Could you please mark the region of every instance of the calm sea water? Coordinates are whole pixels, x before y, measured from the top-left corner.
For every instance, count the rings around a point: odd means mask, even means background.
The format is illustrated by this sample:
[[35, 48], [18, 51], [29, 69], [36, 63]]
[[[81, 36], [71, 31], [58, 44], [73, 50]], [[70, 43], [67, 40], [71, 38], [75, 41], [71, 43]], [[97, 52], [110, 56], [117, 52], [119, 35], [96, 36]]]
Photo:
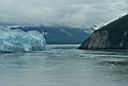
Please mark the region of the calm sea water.
[[98, 51], [82, 50], [76, 49], [77, 45], [49, 45], [46, 51], [41, 52], [25, 53], [5, 54], [0, 54], [0, 86], [128, 86], [128, 51]]

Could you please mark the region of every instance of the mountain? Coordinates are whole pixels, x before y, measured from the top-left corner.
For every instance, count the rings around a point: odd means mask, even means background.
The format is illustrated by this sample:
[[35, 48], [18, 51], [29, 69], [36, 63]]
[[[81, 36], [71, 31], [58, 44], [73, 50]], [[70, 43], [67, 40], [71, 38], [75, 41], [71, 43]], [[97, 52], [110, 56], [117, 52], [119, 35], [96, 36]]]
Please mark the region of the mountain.
[[79, 48], [82, 49], [128, 49], [128, 14], [124, 16], [123, 16], [116, 20], [104, 26], [93, 32], [93, 33], [88, 39], [83, 42]]
[[26, 32], [28, 31], [35, 30], [40, 31], [38, 32], [44, 33], [45, 31], [45, 35], [44, 35], [47, 42], [47, 44], [80, 44], [84, 39], [89, 37], [92, 32], [91, 28], [90, 30], [89, 30], [85, 28], [86, 29], [79, 28], [65, 27], [55, 26], [57, 27], [53, 26], [55, 27], [49, 26], [40, 26], [36, 27], [32, 26], [30, 27], [13, 27], [10, 29], [21, 29]]

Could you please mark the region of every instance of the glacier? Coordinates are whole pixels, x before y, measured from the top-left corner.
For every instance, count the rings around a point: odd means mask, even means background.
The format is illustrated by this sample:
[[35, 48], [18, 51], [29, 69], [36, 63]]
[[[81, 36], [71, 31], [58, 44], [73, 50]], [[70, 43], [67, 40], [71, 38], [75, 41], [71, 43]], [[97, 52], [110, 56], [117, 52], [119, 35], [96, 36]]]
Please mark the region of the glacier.
[[43, 34], [37, 31], [31, 31], [25, 32], [21, 30], [11, 30], [12, 27], [8, 26], [0, 26], [0, 52], [25, 52], [38, 51], [42, 51], [46, 49], [46, 41]]

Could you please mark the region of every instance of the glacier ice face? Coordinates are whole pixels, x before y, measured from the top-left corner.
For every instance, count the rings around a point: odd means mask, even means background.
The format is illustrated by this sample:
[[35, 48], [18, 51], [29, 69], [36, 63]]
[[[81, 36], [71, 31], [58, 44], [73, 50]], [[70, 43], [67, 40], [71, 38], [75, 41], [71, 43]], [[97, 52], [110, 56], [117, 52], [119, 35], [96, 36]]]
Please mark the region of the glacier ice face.
[[31, 31], [25, 32], [21, 30], [12, 30], [10, 29], [11, 27], [0, 26], [0, 52], [5, 52], [3, 51], [8, 52], [21, 52], [36, 51], [40, 51], [45, 50], [46, 46], [46, 42], [45, 39], [41, 33], [37, 31]]

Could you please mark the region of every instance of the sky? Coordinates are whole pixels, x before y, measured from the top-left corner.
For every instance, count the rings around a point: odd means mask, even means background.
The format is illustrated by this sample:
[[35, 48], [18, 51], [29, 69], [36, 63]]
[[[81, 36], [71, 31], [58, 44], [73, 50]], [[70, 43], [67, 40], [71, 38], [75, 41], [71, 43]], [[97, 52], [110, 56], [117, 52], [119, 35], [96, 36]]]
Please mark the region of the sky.
[[9, 24], [28, 25], [54, 25], [78, 27], [84, 27], [96, 25], [101, 25], [124, 14], [125, 13], [127, 13], [128, 9], [128, 0], [0, 0], [0, 23]]

